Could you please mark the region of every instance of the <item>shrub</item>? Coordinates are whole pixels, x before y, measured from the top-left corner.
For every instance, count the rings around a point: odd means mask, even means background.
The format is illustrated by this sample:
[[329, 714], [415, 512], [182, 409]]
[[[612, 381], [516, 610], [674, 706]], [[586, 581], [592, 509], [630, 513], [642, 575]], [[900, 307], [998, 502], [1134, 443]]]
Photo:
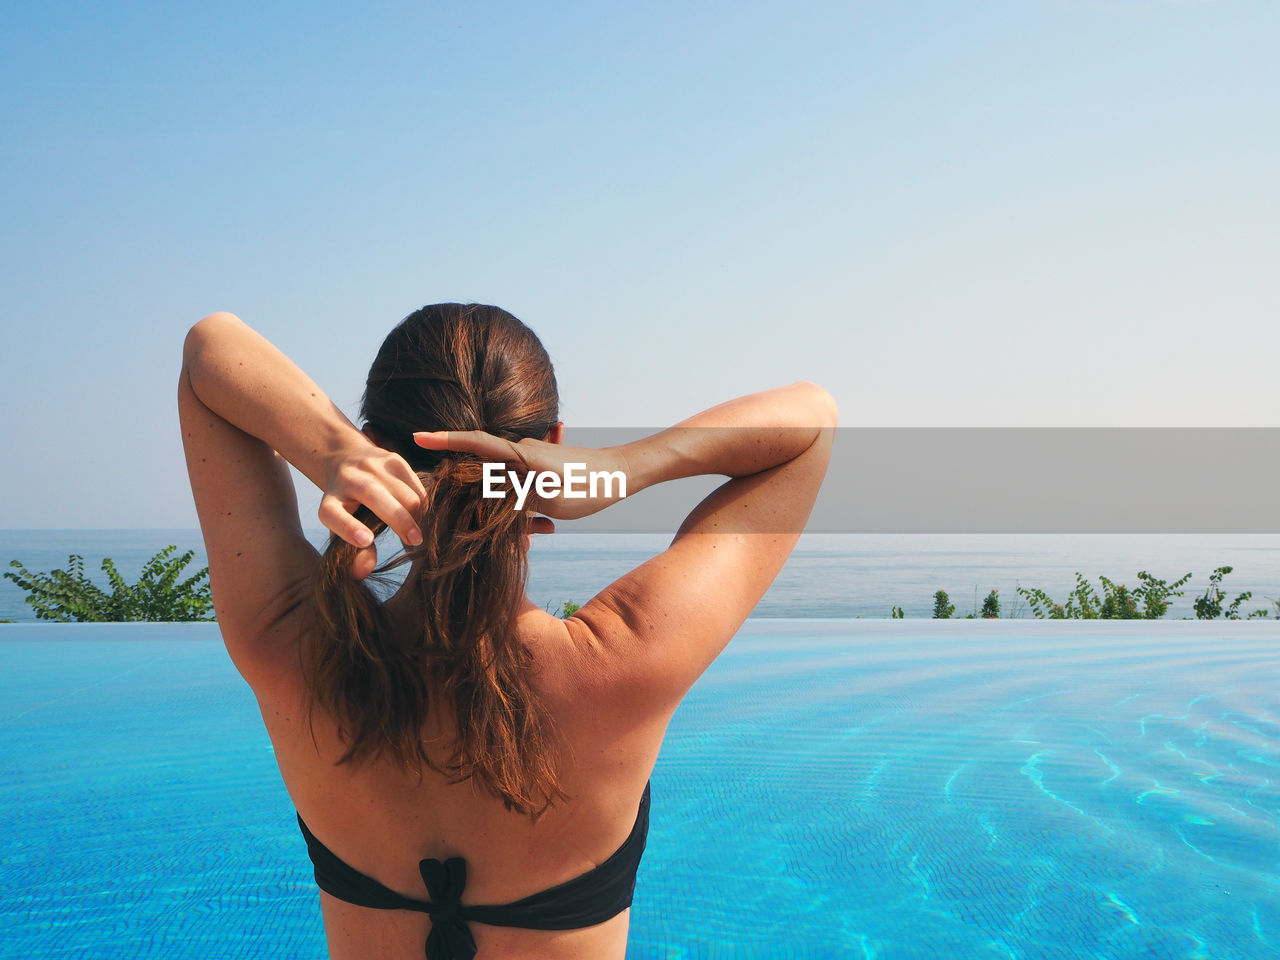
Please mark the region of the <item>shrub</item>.
[[136, 584], [127, 584], [110, 558], [102, 560], [101, 568], [107, 575], [112, 590], [109, 594], [91, 582], [84, 574], [84, 561], [80, 555], [69, 555], [68, 570], [55, 569], [47, 573], [31, 573], [16, 559], [9, 564], [19, 572], [8, 571], [3, 575], [28, 593], [25, 602], [35, 610], [37, 619], [63, 622], [192, 621], [212, 620], [212, 605], [207, 567], [180, 581], [179, 576], [196, 555], [193, 549], [173, 558], [177, 546], [169, 545], [147, 561]]
[[944, 590], [938, 590], [934, 596], [934, 601], [933, 618], [938, 619], [949, 619], [955, 613], [955, 606], [950, 603], [948, 595]]
[[1106, 576], [1099, 576], [1103, 592], [1102, 599], [1080, 573], [1076, 572], [1076, 586], [1068, 596], [1065, 605], [1054, 602], [1044, 591], [1037, 588], [1017, 588], [1017, 592], [1027, 600], [1034, 615], [1039, 618], [1066, 619], [1158, 619], [1167, 612], [1170, 596], [1181, 596], [1184, 591], [1178, 590], [1191, 576], [1190, 572], [1171, 584], [1141, 570], [1137, 575], [1141, 585], [1131, 590], [1124, 584], [1118, 586]]
[[[1224, 566], [1215, 569], [1210, 576], [1210, 583], [1204, 595], [1196, 599], [1193, 604], [1197, 619], [1215, 619], [1224, 615], [1222, 603], [1226, 596], [1221, 587], [1221, 579], [1232, 571], [1232, 566]], [[1225, 611], [1225, 619], [1240, 619], [1239, 608], [1242, 603], [1252, 597], [1252, 591], [1245, 591], [1238, 595], [1228, 606]], [[1269, 612], [1265, 609], [1258, 609], [1249, 614], [1247, 618], [1266, 617]]]

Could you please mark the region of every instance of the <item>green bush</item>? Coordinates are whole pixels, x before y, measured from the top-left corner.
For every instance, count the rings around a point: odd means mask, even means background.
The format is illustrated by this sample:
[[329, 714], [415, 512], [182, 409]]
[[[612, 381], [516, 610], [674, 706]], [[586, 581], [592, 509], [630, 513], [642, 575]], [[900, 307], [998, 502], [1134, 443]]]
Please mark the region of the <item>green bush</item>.
[[[1064, 605], [1056, 603], [1041, 589], [1018, 588], [1018, 592], [1027, 599], [1035, 616], [1041, 618], [1074, 619], [1159, 619], [1168, 612], [1170, 597], [1182, 596], [1184, 592], [1180, 588], [1193, 576], [1190, 572], [1171, 584], [1141, 570], [1137, 575], [1141, 585], [1131, 590], [1125, 585], [1118, 586], [1105, 576], [1099, 576], [1104, 591], [1101, 599], [1080, 573], [1076, 574], [1077, 584]], [[1227, 595], [1221, 588], [1222, 578], [1233, 570], [1231, 566], [1216, 568], [1210, 577], [1210, 583], [1204, 595], [1192, 601], [1196, 619], [1240, 619], [1240, 605], [1252, 597], [1251, 591], [1240, 593], [1224, 610], [1223, 601]], [[1247, 614], [1249, 618], [1268, 617], [1268, 609], [1259, 609]]]
[[582, 607], [571, 599], [564, 602], [553, 612], [549, 603], [543, 608], [548, 612], [562, 619], [566, 619], [578, 611]]
[[1192, 577], [1190, 572], [1173, 583], [1156, 578], [1146, 571], [1140, 571], [1137, 575], [1141, 585], [1131, 590], [1126, 584], [1118, 586], [1106, 576], [1099, 576], [1103, 593], [1102, 598], [1080, 573], [1076, 572], [1076, 586], [1068, 596], [1065, 604], [1055, 603], [1042, 589], [1017, 587], [1017, 592], [1026, 599], [1036, 618], [1065, 619], [1158, 619], [1164, 616], [1169, 606], [1169, 597], [1183, 596], [1183, 591], [1178, 589]]
[[[1041, 589], [1017, 586], [1016, 593], [1027, 602], [1034, 617], [1045, 619], [1158, 619], [1167, 615], [1171, 598], [1183, 596], [1182, 588], [1193, 575], [1189, 573], [1171, 583], [1142, 570], [1136, 575], [1140, 585], [1131, 589], [1125, 584], [1118, 585], [1105, 576], [1100, 576], [1101, 594], [1077, 571], [1075, 587], [1063, 603], [1057, 603]], [[1233, 568], [1225, 565], [1214, 570], [1205, 594], [1193, 602], [1197, 619], [1241, 619], [1241, 604], [1251, 599], [1252, 593], [1247, 590], [1225, 605], [1227, 594], [1221, 589], [1221, 581]], [[966, 619], [999, 618], [1002, 609], [997, 590], [992, 590], [983, 601], [979, 612], [975, 587], [974, 612], [964, 615]], [[933, 619], [949, 619], [956, 610], [946, 591], [938, 590], [934, 595]], [[1266, 618], [1271, 614], [1269, 609], [1261, 608], [1248, 613], [1248, 618]], [[1276, 609], [1276, 617], [1280, 620], [1280, 600], [1267, 598]], [[1020, 604], [1016, 603], [1009, 617], [1021, 616]], [[896, 605], [890, 615], [896, 618], [902, 615]]]
[[[1232, 566], [1224, 566], [1215, 569], [1210, 576], [1210, 583], [1204, 595], [1196, 599], [1193, 604], [1197, 619], [1215, 619], [1224, 615], [1222, 603], [1226, 596], [1220, 587], [1223, 576], [1232, 572]], [[1252, 597], [1252, 591], [1245, 591], [1238, 595], [1228, 606], [1225, 611], [1225, 618], [1235, 620], [1240, 619], [1239, 609], [1241, 604]], [[1267, 617], [1268, 613], [1267, 609], [1258, 609], [1248, 614], [1248, 618]]]
[[127, 584], [110, 558], [102, 560], [101, 568], [107, 575], [112, 590], [109, 594], [91, 582], [84, 574], [84, 561], [80, 555], [69, 555], [68, 570], [55, 569], [47, 573], [33, 573], [16, 559], [9, 564], [19, 572], [4, 572], [4, 578], [12, 581], [29, 594], [24, 601], [33, 608], [38, 619], [65, 622], [180, 621], [204, 621], [213, 619], [207, 566], [186, 579], [178, 580], [184, 569], [195, 557], [194, 549], [174, 558], [177, 547], [171, 544], [146, 562], [136, 584]]

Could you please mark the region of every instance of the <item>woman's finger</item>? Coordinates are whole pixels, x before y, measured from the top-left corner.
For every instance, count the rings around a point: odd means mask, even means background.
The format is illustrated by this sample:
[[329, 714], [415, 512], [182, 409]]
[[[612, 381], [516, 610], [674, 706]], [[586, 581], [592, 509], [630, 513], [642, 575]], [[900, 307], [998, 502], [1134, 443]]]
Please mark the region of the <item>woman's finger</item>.
[[335, 495], [327, 493], [323, 496], [318, 512], [319, 519], [326, 528], [345, 541], [357, 547], [366, 547], [371, 545], [374, 539], [372, 531], [362, 522], [356, 518]]
[[377, 559], [376, 546], [371, 545], [357, 551], [350, 568], [353, 579], [362, 580], [371, 574], [377, 565]]
[[391, 493], [392, 497], [411, 515], [416, 525], [426, 501], [426, 490], [420, 478], [407, 463], [400, 458], [388, 466], [385, 477], [379, 478], [381, 486]]
[[[384, 522], [403, 542], [413, 545], [421, 543], [422, 535], [416, 519], [403, 502], [395, 496], [387, 486], [376, 486], [370, 488], [362, 498], [362, 503]], [[399, 481], [390, 481], [398, 484], [406, 499], [413, 495], [407, 485]]]
[[403, 458], [397, 457], [392, 463], [390, 470], [396, 478], [404, 481], [419, 501], [416, 513], [426, 501], [426, 489], [421, 479], [415, 470]]
[[514, 444], [504, 439], [483, 431], [430, 431], [413, 433], [415, 443], [424, 448], [442, 451], [470, 453], [491, 460], [507, 462], [519, 462], [520, 458]]
[[[420, 524], [426, 500], [425, 490], [419, 481], [415, 486], [393, 477], [388, 480], [388, 490], [407, 514], [407, 521], [401, 528], [388, 522], [403, 542], [413, 546], [419, 545], [422, 541], [422, 536]], [[416, 474], [412, 474], [414, 480], [418, 480]]]

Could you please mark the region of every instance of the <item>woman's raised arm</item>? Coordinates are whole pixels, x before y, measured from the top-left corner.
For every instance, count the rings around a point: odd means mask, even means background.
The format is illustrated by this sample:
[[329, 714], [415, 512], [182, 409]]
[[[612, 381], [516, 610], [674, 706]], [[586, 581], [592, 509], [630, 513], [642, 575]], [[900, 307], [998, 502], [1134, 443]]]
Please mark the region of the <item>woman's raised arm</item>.
[[618, 704], [632, 697], [635, 710], [671, 710], [730, 640], [778, 574], [803, 530], [827, 469], [839, 413], [831, 395], [813, 383], [803, 382], [722, 403], [655, 435], [622, 447], [636, 489], [673, 479], [700, 474], [720, 474], [732, 477], [697, 505], [685, 519], [668, 549], [605, 588], [575, 614], [590, 631], [586, 648], [593, 652]]
[[404, 459], [377, 446], [352, 425], [317, 385], [276, 347], [232, 314], [216, 312], [193, 325], [186, 337], [178, 389], [178, 407], [189, 476], [208, 556], [215, 609], [230, 652], [243, 672], [267, 652], [267, 636], [305, 597], [318, 556], [303, 535], [287, 461], [325, 492], [319, 516], [326, 527], [363, 549], [356, 563], [357, 576], [372, 569], [375, 560], [367, 528], [353, 516], [362, 503], [388, 522], [404, 540], [419, 534], [414, 512], [421, 508], [422, 484]]
[[[804, 527], [826, 471], [838, 416], [832, 396], [814, 383], [802, 382], [725, 402], [646, 438], [606, 449], [568, 447], [533, 439], [511, 442], [482, 432], [418, 434], [419, 445], [467, 452], [518, 467], [517, 473], [563, 473], [573, 463], [590, 473], [622, 471], [629, 497], [654, 484], [696, 475], [715, 474], [731, 477], [688, 514], [668, 550], [615, 581], [579, 609], [567, 623], [577, 632], [581, 648], [600, 660], [587, 674], [606, 679], [615, 702], [629, 691], [642, 700], [639, 708], [673, 707], [741, 625], [779, 572]], [[538, 500], [537, 508], [551, 517], [571, 519], [601, 510], [620, 499], [616, 484], [610, 496]]]
[[755, 608], [799, 539], [827, 470], [838, 417], [835, 398], [814, 383], [797, 383], [719, 404], [666, 430], [623, 448], [638, 488], [700, 473], [732, 476], [689, 512], [668, 549], [610, 584], [576, 613], [587, 624], [639, 696], [673, 709]]
[[[659, 483], [690, 476], [716, 474], [736, 478], [747, 477], [795, 459], [815, 443], [824, 429], [834, 429], [838, 416], [835, 402], [828, 392], [811, 382], [801, 382], [727, 401], [649, 437], [626, 444], [618, 448], [628, 467], [629, 494]], [[808, 512], [808, 505], [799, 519], [801, 527]]]

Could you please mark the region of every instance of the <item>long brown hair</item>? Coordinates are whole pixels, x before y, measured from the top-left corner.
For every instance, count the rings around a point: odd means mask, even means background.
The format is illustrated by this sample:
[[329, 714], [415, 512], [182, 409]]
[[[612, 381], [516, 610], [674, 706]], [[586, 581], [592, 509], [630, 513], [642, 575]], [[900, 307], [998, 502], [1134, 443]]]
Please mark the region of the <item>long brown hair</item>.
[[[370, 369], [360, 415], [379, 436], [380, 444], [398, 453], [418, 472], [428, 493], [420, 523], [424, 542], [382, 564], [366, 582], [351, 578], [355, 548], [332, 534], [313, 585], [318, 622], [304, 645], [303, 659], [312, 699], [334, 716], [347, 749], [339, 764], [387, 754], [405, 768], [428, 766], [458, 782], [472, 777], [504, 801], [507, 809], [536, 816], [564, 795], [556, 778], [556, 740], [550, 719], [529, 681], [536, 664], [515, 634], [515, 618], [522, 602], [528, 573], [524, 538], [530, 532], [531, 511], [513, 509], [514, 500], [481, 497], [481, 461], [468, 455], [425, 450], [412, 441], [415, 430], [483, 430], [510, 440], [545, 436], [558, 420], [558, 393], [552, 364], [537, 336], [516, 318], [495, 306], [450, 303], [426, 306], [407, 317], [386, 338]], [[411, 631], [392, 630], [370, 583], [389, 584], [385, 572], [410, 560], [417, 561], [404, 588], [414, 592], [422, 616]], [[457, 725], [452, 751], [428, 750], [422, 732], [433, 702], [447, 707]], [[377, 535], [387, 526], [365, 507], [357, 514]]]

